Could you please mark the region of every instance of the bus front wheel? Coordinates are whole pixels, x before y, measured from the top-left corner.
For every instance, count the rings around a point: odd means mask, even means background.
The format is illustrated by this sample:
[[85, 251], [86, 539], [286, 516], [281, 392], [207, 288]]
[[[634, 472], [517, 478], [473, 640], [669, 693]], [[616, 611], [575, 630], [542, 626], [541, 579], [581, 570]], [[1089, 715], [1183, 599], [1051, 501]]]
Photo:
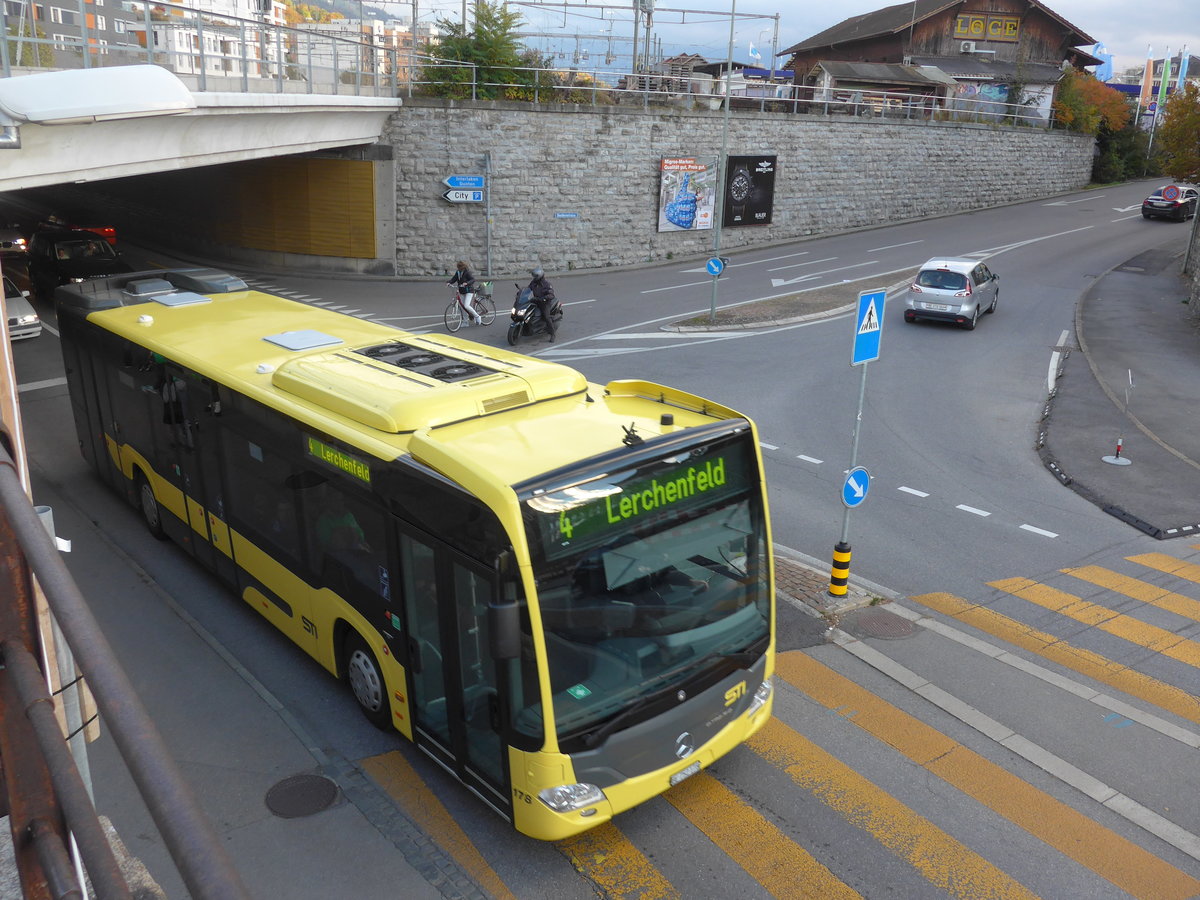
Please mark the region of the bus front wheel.
[[385, 729], [391, 726], [391, 714], [384, 679], [374, 654], [363, 639], [355, 632], [350, 632], [346, 639], [346, 675], [354, 696], [365, 717], [378, 728]]
[[138, 472], [135, 485], [140, 509], [146, 526], [151, 535], [158, 540], [165, 540], [167, 536], [162, 526], [161, 511], [151, 486], [146, 477]]

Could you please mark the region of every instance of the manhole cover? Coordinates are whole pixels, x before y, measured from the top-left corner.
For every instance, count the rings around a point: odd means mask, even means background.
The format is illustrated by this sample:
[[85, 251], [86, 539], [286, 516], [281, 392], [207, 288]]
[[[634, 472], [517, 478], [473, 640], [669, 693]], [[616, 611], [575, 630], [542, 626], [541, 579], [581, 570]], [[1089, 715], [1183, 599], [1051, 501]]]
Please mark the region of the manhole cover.
[[337, 800], [339, 790], [335, 782], [325, 776], [314, 774], [301, 774], [287, 778], [270, 788], [265, 797], [265, 802], [270, 811], [275, 815], [282, 818], [295, 818], [309, 816], [327, 809]]
[[908, 620], [884, 609], [876, 608], [867, 608], [849, 612], [843, 615], [839, 624], [842, 629], [859, 638], [899, 639], [911, 636], [914, 632], [914, 625]]

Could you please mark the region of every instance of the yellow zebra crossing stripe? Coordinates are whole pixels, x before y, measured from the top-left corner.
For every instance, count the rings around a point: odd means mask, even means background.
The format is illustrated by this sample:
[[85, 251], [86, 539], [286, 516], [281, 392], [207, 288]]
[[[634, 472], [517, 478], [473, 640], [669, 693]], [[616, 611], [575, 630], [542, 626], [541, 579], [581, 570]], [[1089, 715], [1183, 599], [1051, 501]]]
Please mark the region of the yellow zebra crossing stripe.
[[1200, 893], [1200, 882], [1057, 800], [910, 715], [894, 707], [801, 651], [789, 651], [777, 656], [777, 675], [830, 710], [850, 706], [857, 711], [851, 722], [1059, 852], [1134, 896], [1155, 900], [1192, 897]]
[[1200, 622], [1200, 602], [1188, 597], [1134, 578], [1129, 577], [1099, 566], [1085, 566], [1060, 570], [1064, 573], [1155, 607]]
[[748, 746], [765, 759], [785, 771], [799, 787], [811, 793], [853, 825], [868, 832], [882, 845], [914, 868], [922, 877], [951, 896], [970, 899], [1012, 900], [1036, 897], [1018, 882], [836, 758], [777, 720], [772, 719], [748, 741]]
[[1200, 643], [1182, 637], [1172, 632], [1116, 612], [1104, 606], [1091, 603], [1073, 595], [1025, 578], [1011, 578], [987, 583], [991, 587], [1004, 591], [1079, 622], [1096, 628], [1152, 651], [1195, 667], [1200, 667]]
[[699, 773], [669, 791], [663, 796], [719, 848], [766, 889], [772, 896], [781, 900], [853, 900], [862, 896], [835, 876], [806, 850], [783, 834], [777, 827], [755, 811], [721, 782], [705, 773]]
[[608, 822], [574, 837], [557, 842], [556, 846], [566, 854], [576, 869], [592, 881], [598, 888], [601, 896], [637, 898], [641, 900], [681, 900], [681, 894], [642, 853], [612, 823]]
[[364, 759], [359, 764], [387, 793], [398, 801], [405, 813], [469, 874], [478, 884], [498, 900], [517, 900], [437, 797], [399, 751], [392, 751]]
[[1044, 658], [1064, 666], [1124, 693], [1141, 699], [1196, 724], [1200, 724], [1200, 698], [1090, 651], [1073, 646], [1057, 637], [1038, 630], [979, 605], [947, 593], [932, 593], [911, 597], [912, 600]]
[[1193, 582], [1200, 583], [1200, 565], [1185, 562], [1166, 554], [1158, 553], [1149, 553], [1127, 557], [1127, 559], [1153, 569], [1185, 579]]

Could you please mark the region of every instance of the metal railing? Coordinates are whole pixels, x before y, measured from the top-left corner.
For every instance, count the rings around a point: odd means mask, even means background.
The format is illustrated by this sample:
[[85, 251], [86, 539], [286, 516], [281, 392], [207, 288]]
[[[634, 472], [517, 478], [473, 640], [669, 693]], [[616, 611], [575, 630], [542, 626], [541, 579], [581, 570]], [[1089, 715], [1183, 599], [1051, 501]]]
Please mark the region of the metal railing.
[[[719, 110], [725, 102], [725, 82], [720, 79], [699, 79], [651, 73], [520, 68], [490, 69], [467, 63], [428, 58], [421, 67], [420, 77], [407, 83], [408, 92], [455, 99], [490, 99], [533, 103], [552, 102], [598, 105], [636, 104], [645, 106]], [[896, 121], [907, 120], [1020, 125], [1047, 128], [1053, 125], [1049, 110], [1025, 103], [1013, 103], [948, 94], [815, 87], [739, 78], [730, 89], [731, 109]]]
[[[726, 83], [724, 77], [640, 72], [522, 67], [491, 68], [441, 59], [412, 47], [398, 48], [322, 31], [323, 26], [293, 26], [193, 9], [180, 3], [126, 0], [109, 14], [111, 19], [124, 10], [127, 44], [105, 42], [87, 28], [83, 0], [78, 0], [79, 37], [37, 36], [26, 19], [9, 15], [0, 3], [0, 29], [10, 36], [0, 43], [0, 76], [56, 69], [154, 63], [176, 73], [192, 90], [382, 96], [417, 95], [464, 100], [503, 100], [516, 102], [719, 109], [725, 104]], [[943, 88], [909, 92], [815, 87], [737, 77], [730, 92], [731, 109], [888, 121], [940, 121], [1053, 127], [1053, 117], [1045, 106], [968, 97]]]
[[39, 668], [40, 648], [32, 578], [36, 579], [84, 677], [88, 681], [105, 724], [141, 794], [192, 897], [235, 900], [249, 895], [121, 667], [24, 490], [13, 459], [0, 444], [0, 644], [0, 756], [4, 781], [0, 785], [0, 812], [7, 812], [25, 897], [84, 897], [69, 848], [73, 841], [96, 894], [102, 900], [132, 897], [57, 719], [45, 676]]
[[319, 27], [298, 27], [195, 9], [175, 2], [130, 2], [108, 7], [105, 22], [120, 22], [127, 43], [113, 43], [111, 30], [89, 29], [87, 23], [97, 8], [89, 6], [85, 16], [83, 0], [78, 0], [78, 25], [54, 27], [56, 32], [77, 30], [80, 34], [44, 36], [38, 32], [46, 23], [30, 23], [26, 17], [9, 15], [0, 3], [0, 29], [8, 38], [0, 43], [0, 75], [7, 76], [51, 70], [106, 67], [153, 63], [174, 72], [194, 91], [215, 91], [394, 96], [397, 78], [410, 54], [345, 35], [324, 33]]

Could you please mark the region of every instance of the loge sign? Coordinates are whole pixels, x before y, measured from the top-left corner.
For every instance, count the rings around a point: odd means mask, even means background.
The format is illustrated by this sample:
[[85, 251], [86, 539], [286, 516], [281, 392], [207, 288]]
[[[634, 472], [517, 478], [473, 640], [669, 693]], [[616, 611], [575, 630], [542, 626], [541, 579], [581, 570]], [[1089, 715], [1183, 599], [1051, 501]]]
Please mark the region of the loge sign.
[[1019, 40], [1020, 17], [1016, 16], [977, 13], [957, 15], [952, 36], [955, 40], [964, 39], [983, 41], [1016, 42]]

